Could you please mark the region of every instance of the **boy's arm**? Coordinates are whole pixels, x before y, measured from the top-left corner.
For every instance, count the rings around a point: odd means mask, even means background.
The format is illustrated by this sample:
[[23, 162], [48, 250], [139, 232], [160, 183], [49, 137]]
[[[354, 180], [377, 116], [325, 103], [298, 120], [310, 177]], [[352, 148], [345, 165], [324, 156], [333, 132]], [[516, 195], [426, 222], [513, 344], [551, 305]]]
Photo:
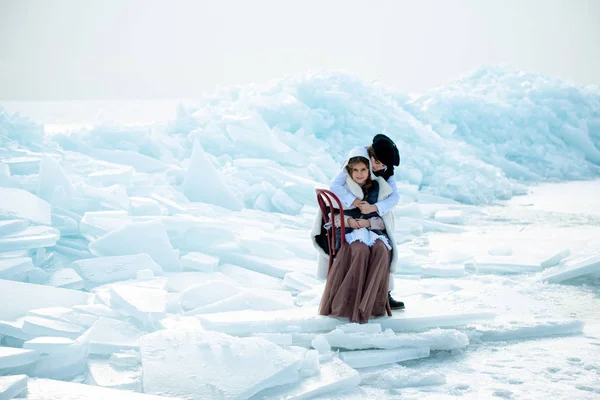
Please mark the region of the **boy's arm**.
[[377, 206], [378, 211], [377, 211], [380, 216], [382, 216], [390, 211], [399, 203], [400, 197], [397, 187], [395, 177], [392, 175], [387, 181], [390, 185], [392, 189], [392, 194], [385, 199], [374, 204]]
[[330, 186], [330, 191], [334, 193], [340, 200], [345, 209], [346, 208], [350, 207], [357, 198], [352, 194], [348, 190], [344, 185], [346, 181], [347, 175], [345, 171], [341, 170], [339, 174], [335, 177]]

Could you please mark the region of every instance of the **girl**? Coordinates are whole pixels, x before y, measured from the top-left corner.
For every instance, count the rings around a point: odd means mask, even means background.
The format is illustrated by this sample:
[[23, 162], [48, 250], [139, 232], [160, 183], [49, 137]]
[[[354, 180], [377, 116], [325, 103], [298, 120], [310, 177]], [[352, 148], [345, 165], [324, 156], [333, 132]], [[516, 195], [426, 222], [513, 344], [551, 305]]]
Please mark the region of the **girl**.
[[[357, 207], [351, 206], [344, 209], [345, 224], [347, 228], [345, 234], [347, 244], [339, 249], [331, 269], [327, 271], [328, 253], [318, 245], [321, 241], [322, 229], [322, 215], [318, 212], [312, 236], [313, 242], [319, 251], [319, 277], [327, 279], [319, 310], [319, 314], [337, 317], [348, 317], [351, 322], [367, 323], [371, 316], [385, 315], [388, 296], [389, 273], [395, 271], [396, 258], [395, 243], [393, 239], [394, 225], [393, 214], [389, 213], [381, 217], [376, 212], [364, 213]], [[351, 151], [345, 166], [348, 175], [345, 184], [346, 189], [362, 201], [372, 205], [391, 196], [392, 189], [385, 179], [373, 175], [368, 153], [365, 148], [358, 148]], [[335, 226], [340, 230], [340, 219], [338, 215], [335, 219]]]
[[[375, 212], [380, 216], [384, 216], [389, 212], [398, 204], [400, 199], [394, 175], [394, 166], [400, 165], [400, 157], [398, 149], [395, 143], [387, 136], [383, 134], [378, 134], [374, 136], [371, 146], [365, 147], [368, 153], [374, 175], [383, 177], [392, 189], [391, 195], [382, 200], [375, 203], [371, 204], [357, 197], [346, 188], [346, 179], [348, 175], [343, 167], [340, 172], [334, 179], [331, 184], [330, 189], [340, 200], [344, 207], [354, 206], [359, 208], [361, 212], [366, 214]], [[390, 287], [388, 291], [388, 297], [392, 310], [405, 309], [404, 302], [396, 300], [390, 295], [393, 288], [393, 278], [390, 276]]]

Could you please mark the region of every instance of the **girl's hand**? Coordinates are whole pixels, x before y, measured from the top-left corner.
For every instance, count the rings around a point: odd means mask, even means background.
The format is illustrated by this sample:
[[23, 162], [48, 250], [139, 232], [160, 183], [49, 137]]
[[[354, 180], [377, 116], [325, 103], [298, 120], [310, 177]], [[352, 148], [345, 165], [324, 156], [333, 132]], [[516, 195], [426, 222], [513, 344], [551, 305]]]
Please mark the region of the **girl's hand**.
[[361, 228], [369, 228], [371, 225], [369, 220], [367, 219], [362, 219], [358, 220], [358, 223]]
[[355, 229], [359, 229], [360, 227], [358, 220], [352, 218], [348, 220], [348, 224], [350, 228]]

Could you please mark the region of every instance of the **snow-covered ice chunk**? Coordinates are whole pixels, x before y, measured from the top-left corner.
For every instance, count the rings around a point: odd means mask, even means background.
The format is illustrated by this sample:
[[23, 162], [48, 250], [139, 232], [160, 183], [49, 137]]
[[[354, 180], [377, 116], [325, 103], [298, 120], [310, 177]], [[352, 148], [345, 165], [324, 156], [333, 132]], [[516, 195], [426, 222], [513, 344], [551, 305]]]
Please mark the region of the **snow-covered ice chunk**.
[[271, 388], [258, 393], [253, 399], [260, 400], [277, 400], [281, 399], [292, 400], [304, 400], [327, 395], [334, 396], [339, 392], [348, 390], [358, 386], [361, 382], [359, 373], [337, 357], [333, 357], [330, 361], [321, 364], [319, 373], [302, 379], [297, 383]]
[[266, 293], [262, 294], [257, 292], [243, 291], [234, 295], [207, 305], [195, 308], [185, 315], [191, 315], [216, 313], [232, 311], [253, 310], [265, 311], [289, 309], [296, 307], [292, 304], [280, 301], [277, 297], [270, 296]]
[[252, 287], [266, 289], [283, 290], [283, 280], [272, 276], [261, 273], [235, 265], [229, 264], [225, 264], [218, 269], [224, 274], [230, 277], [242, 285], [252, 282]]
[[319, 305], [321, 299], [325, 284], [321, 282], [321, 284], [311, 289], [298, 293], [295, 298], [295, 304], [300, 307], [308, 306]]
[[38, 377], [67, 380], [72, 379], [84, 372], [86, 366], [86, 362], [88, 354], [88, 341], [86, 336], [84, 334], [73, 343], [60, 349], [56, 349], [49, 354], [42, 355], [36, 364], [32, 375]]
[[11, 234], [16, 233], [25, 229], [29, 226], [29, 221], [25, 219], [10, 219], [8, 220], [0, 220], [0, 237]]
[[459, 224], [463, 223], [463, 212], [460, 210], [440, 210], [435, 213], [434, 218], [435, 220], [443, 223], [452, 224]]
[[191, 270], [195, 270], [205, 272], [214, 272], [218, 266], [219, 262], [219, 257], [197, 252], [191, 252], [181, 257], [181, 264], [182, 268]]
[[20, 395], [26, 391], [27, 387], [28, 376], [26, 375], [22, 374], [20, 375], [0, 376], [0, 400], [8, 400], [17, 397], [23, 397], [18, 395]]
[[84, 314], [87, 314], [92, 316], [112, 318], [118, 318], [122, 315], [106, 305], [102, 304], [91, 304], [87, 305], [77, 305], [72, 308]]
[[23, 344], [23, 349], [30, 349], [38, 351], [41, 354], [51, 354], [57, 351], [59, 351], [75, 343], [74, 340], [66, 337], [46, 336], [43, 336], [27, 341]]
[[600, 254], [577, 259], [546, 271], [542, 274], [539, 280], [554, 283], [558, 283], [581, 276], [600, 272]]
[[319, 352], [319, 353], [324, 354], [328, 353], [331, 351], [331, 347], [327, 339], [324, 335], [317, 335], [311, 342], [311, 346]]
[[155, 277], [154, 273], [152, 269], [140, 269], [142, 270], [138, 270], [136, 274], [136, 279], [139, 280], [151, 280]]
[[141, 356], [137, 351], [133, 350], [124, 351], [111, 355], [109, 361], [112, 366], [119, 369], [130, 368], [136, 367], [141, 364]]
[[107, 211], [85, 212], [80, 222], [80, 226], [81, 234], [87, 239], [91, 241], [100, 237], [111, 231], [121, 228], [132, 222], [132, 218], [126, 211], [122, 211]]
[[301, 359], [297, 354], [284, 350], [278, 346], [259, 338], [238, 338], [212, 332], [184, 332], [163, 330], [143, 336], [140, 340], [143, 369], [143, 389], [145, 393], [208, 399], [246, 399], [267, 388], [294, 382], [299, 379], [298, 370]]
[[[13, 321], [6, 321], [0, 320], [0, 335], [4, 335], [8, 338], [14, 338], [20, 341], [26, 341], [32, 338], [23, 330], [24, 318], [19, 318]], [[14, 347], [18, 347], [22, 346], [22, 342], [19, 345]]]
[[512, 247], [511, 247], [507, 245], [496, 245], [489, 248], [488, 249], [488, 254], [492, 255], [493, 256], [511, 256], [513, 253]]
[[[110, 208], [118, 210], [129, 210], [131, 205], [127, 193], [127, 188], [122, 184], [115, 184], [105, 187], [97, 187], [81, 183], [77, 187], [83, 195], [85, 200], [83, 204], [73, 207], [74, 210], [83, 211], [92, 207]], [[68, 201], [64, 198], [64, 202]]]
[[414, 226], [421, 226], [424, 232], [437, 232], [435, 231], [444, 232], [451, 232], [458, 233], [466, 231], [464, 227], [452, 224], [448, 224], [436, 221], [412, 218], [408, 217], [397, 217], [396, 220], [396, 227], [402, 229], [403, 226], [409, 227], [408, 233], [411, 233], [411, 230], [415, 230]]
[[[236, 265], [263, 274], [278, 278], [284, 278], [285, 274], [289, 272], [300, 271], [307, 273], [313, 272], [314, 268], [304, 260], [298, 259], [295, 254], [287, 250], [279, 252], [280, 246], [272, 246], [270, 250], [264, 253], [272, 252], [269, 256], [253, 254], [249, 254], [258, 251], [256, 247], [251, 250], [247, 249], [248, 253], [236, 252], [230, 252], [221, 254], [221, 263]], [[261, 241], [260, 247], [268, 247], [267, 243]], [[247, 245], [249, 240], [245, 240]]]
[[25, 249], [32, 249], [42, 247], [50, 247], [55, 245], [60, 238], [60, 232], [54, 228], [46, 226], [28, 226], [25, 230], [0, 237], [0, 251], [11, 251]]
[[422, 372], [399, 365], [385, 365], [387, 366], [364, 369], [360, 371], [361, 385], [371, 386], [388, 389], [397, 388], [417, 387], [438, 385], [442, 385], [446, 383], [446, 378], [442, 375], [438, 373], [426, 371]]
[[84, 284], [84, 280], [78, 275], [76, 271], [71, 268], [63, 268], [56, 271], [51, 274], [50, 278], [46, 284], [51, 286], [77, 290], [83, 289], [85, 285]]
[[78, 338], [84, 331], [84, 329], [77, 325], [67, 322], [38, 317], [25, 317], [23, 328], [26, 333], [32, 337], [47, 336], [51, 336], [64, 337], [74, 339]]
[[525, 273], [538, 272], [542, 269], [539, 263], [514, 256], [507, 256], [490, 256], [478, 258], [476, 260], [476, 273], [481, 274], [489, 273], [496, 274], [512, 274]]
[[128, 322], [110, 318], [100, 317], [89, 330], [89, 350], [90, 354], [95, 354], [100, 355], [111, 354], [123, 350], [139, 350], [139, 338], [144, 332], [138, 330], [135, 326]]
[[495, 318], [496, 314], [489, 312], [485, 312], [473, 313], [473, 312], [449, 314], [444, 313], [429, 315], [418, 314], [417, 310], [408, 310], [398, 313], [393, 313], [392, 317], [382, 319], [377, 321], [381, 324], [381, 329], [390, 329], [395, 332], [406, 331], [415, 331], [434, 328], [451, 328], [478, 323], [485, 322]]
[[224, 299], [234, 295], [240, 292], [242, 288], [236, 284], [220, 281], [209, 281], [204, 283], [192, 285], [181, 293], [180, 300], [180, 304], [184, 310], [191, 310], [198, 307], [202, 307], [207, 305]]
[[257, 333], [252, 335], [254, 337], [258, 337], [280, 346], [291, 346], [293, 343], [293, 339], [291, 334], [277, 333]]
[[363, 368], [396, 363], [403, 361], [429, 357], [430, 353], [430, 349], [426, 347], [422, 347], [420, 348], [381, 350], [366, 350], [346, 352], [339, 353], [340, 358], [351, 367], [356, 368]]
[[441, 277], [460, 277], [465, 275], [465, 269], [463, 264], [429, 264], [421, 267], [421, 273], [426, 276]]
[[151, 325], [164, 317], [166, 313], [167, 294], [164, 290], [122, 285], [124, 286], [115, 286], [111, 287], [111, 306], [123, 309], [128, 314], [132, 316], [142, 323]]
[[298, 291], [302, 291], [309, 290], [313, 288], [322, 284], [322, 282], [316, 279], [301, 272], [289, 272], [284, 275], [283, 283], [284, 287], [294, 290]]
[[219, 281], [228, 283], [233, 285], [238, 286], [238, 282], [233, 279], [220, 272], [182, 272], [180, 273], [167, 273], [165, 274], [168, 278], [166, 289], [171, 292], [176, 292], [180, 293], [192, 286], [198, 284], [203, 284], [209, 281]]
[[320, 369], [319, 352], [315, 350], [311, 350], [305, 351], [303, 348], [304, 356], [299, 368], [299, 373], [301, 377], [305, 377], [313, 375], [319, 371]]
[[0, 187], [0, 219], [25, 219], [37, 224], [47, 225], [51, 225], [51, 208], [49, 203], [27, 191], [22, 189]]
[[166, 215], [168, 212], [168, 210], [161, 206], [158, 201], [150, 198], [142, 197], [130, 197], [131, 207], [131, 214], [135, 216], [157, 216]]
[[541, 338], [555, 336], [562, 336], [578, 334], [582, 334], [585, 325], [583, 321], [577, 320], [568, 320], [566, 321], [551, 321], [531, 322], [515, 323], [496, 326], [483, 327], [477, 329], [477, 335], [481, 341], [501, 341], [524, 340]]
[[162, 319], [159, 324], [161, 328], [169, 330], [177, 330], [181, 331], [188, 330], [195, 331], [204, 330], [204, 329], [200, 322], [196, 317], [192, 316], [187, 316], [171, 314]]
[[151, 199], [157, 201], [160, 205], [166, 209], [169, 214], [173, 215], [181, 213], [186, 213], [187, 211], [186, 207], [180, 204], [175, 201], [160, 195], [156, 193], [151, 193]]
[[[235, 232], [235, 224], [231, 226], [224, 225], [223, 220], [219, 220], [211, 217], [201, 217], [178, 214], [180, 215], [161, 217], [160, 219], [164, 224], [171, 243], [178, 249], [183, 252], [195, 252], [199, 251], [216, 256], [233, 251], [238, 250], [237, 239]], [[244, 222], [249, 221], [244, 218]]]
[[51, 203], [54, 190], [61, 186], [67, 196], [72, 196], [76, 193], [75, 189], [63, 169], [59, 162], [49, 155], [45, 154], [42, 159], [40, 167], [38, 188], [36, 194], [41, 198]]
[[277, 189], [275, 193], [271, 198], [271, 202], [277, 211], [282, 213], [291, 215], [295, 215], [299, 214], [302, 208], [302, 205], [298, 203], [290, 196], [286, 192], [281, 189]]
[[122, 166], [122, 167], [97, 171], [90, 173], [87, 177], [87, 181], [92, 184], [102, 186], [102, 185], [125, 184], [125, 185], [131, 182], [135, 173], [135, 169], [131, 167], [127, 166]]
[[114, 256], [131, 255], [145, 253], [151, 256], [154, 261], [167, 271], [179, 271], [180, 269], [178, 254], [173, 248], [169, 240], [166, 229], [160, 220], [145, 222], [132, 222], [123, 227], [116, 229], [93, 241], [89, 245], [90, 251], [97, 256]]
[[58, 320], [76, 324], [78, 320], [78, 312], [69, 307], [63, 307], [60, 306], [56, 307], [47, 307], [36, 309], [30, 310], [27, 314], [29, 316], [45, 318], [45, 319]]
[[543, 268], [548, 268], [556, 265], [560, 263], [560, 262], [571, 254], [570, 249], [566, 249], [562, 250], [550, 257], [541, 262], [540, 265]]
[[309, 308], [299, 308], [297, 309], [271, 311], [236, 311], [202, 315], [198, 315], [199, 320], [206, 329], [235, 335], [245, 335], [255, 333], [278, 333], [301, 332], [318, 332], [331, 331], [338, 325], [343, 324], [340, 320], [319, 315], [315, 309]]
[[110, 360], [100, 359], [90, 359], [87, 364], [89, 373], [89, 383], [97, 386], [125, 390], [129, 390], [137, 392], [141, 392], [141, 379], [142, 373], [141, 368], [137, 367], [129, 368], [130, 369], [117, 368], [108, 361]]
[[26, 314], [29, 310], [47, 307], [62, 306], [69, 307], [91, 303], [92, 296], [88, 293], [72, 290], [19, 282], [0, 280], [0, 292], [3, 298], [14, 299], [19, 299], [19, 301], [12, 301], [9, 303], [3, 303], [0, 309], [0, 320], [13, 320]]
[[164, 162], [135, 151], [113, 149], [109, 150], [99, 149], [93, 149], [88, 154], [100, 160], [107, 161], [111, 163], [131, 166], [138, 172], [149, 173], [161, 171], [167, 169], [168, 167]]
[[434, 329], [426, 332], [418, 333], [395, 333], [389, 329], [382, 332], [343, 332], [344, 325], [323, 336], [332, 347], [341, 348], [352, 350], [378, 348], [383, 349], [406, 348], [428, 347], [432, 350], [452, 350], [466, 347], [469, 343], [469, 339], [467, 335], [454, 329], [445, 330], [439, 329]]
[[183, 398], [177, 398], [151, 395], [90, 385], [47, 379], [29, 379], [27, 386], [27, 394], [28, 398], [39, 400], [78, 399], [76, 400], [104, 400], [108, 399], [129, 400], [183, 400]]
[[86, 288], [90, 289], [103, 284], [137, 278], [138, 271], [148, 269], [157, 275], [162, 275], [163, 271], [151, 256], [145, 253], [119, 256], [112, 256], [92, 258], [73, 262], [71, 266], [84, 280]]
[[39, 359], [39, 353], [35, 350], [6, 347], [0, 346], [0, 375], [8, 374], [13, 369], [31, 364], [35, 362]]
[[21, 278], [26, 273], [33, 268], [33, 264], [31, 258], [27, 257], [20, 257], [18, 258], [0, 259], [0, 279], [14, 280], [13, 277]]
[[9, 166], [10, 172], [13, 175], [26, 175], [37, 174], [39, 171], [41, 158], [37, 155], [32, 155], [30, 156], [24, 156], [8, 158], [3, 160], [4, 164]]
[[195, 202], [203, 202], [220, 206], [235, 211], [240, 211], [243, 206], [232, 190], [227, 186], [220, 173], [211, 162], [199, 142], [195, 141], [188, 169], [185, 175], [183, 185], [183, 191], [187, 198]]

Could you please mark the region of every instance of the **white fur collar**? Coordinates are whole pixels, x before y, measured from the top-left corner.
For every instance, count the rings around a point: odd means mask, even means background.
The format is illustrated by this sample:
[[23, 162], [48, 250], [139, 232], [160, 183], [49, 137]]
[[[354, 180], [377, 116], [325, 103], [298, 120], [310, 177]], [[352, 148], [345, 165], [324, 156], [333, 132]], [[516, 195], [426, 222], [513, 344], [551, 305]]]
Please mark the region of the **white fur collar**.
[[[392, 189], [388, 182], [382, 177], [376, 177], [375, 179], [379, 184], [379, 192], [377, 201], [380, 201], [386, 198], [392, 194]], [[346, 181], [346, 185], [349, 191], [357, 198], [363, 200], [364, 196], [362, 189], [350, 176], [347, 176]]]

